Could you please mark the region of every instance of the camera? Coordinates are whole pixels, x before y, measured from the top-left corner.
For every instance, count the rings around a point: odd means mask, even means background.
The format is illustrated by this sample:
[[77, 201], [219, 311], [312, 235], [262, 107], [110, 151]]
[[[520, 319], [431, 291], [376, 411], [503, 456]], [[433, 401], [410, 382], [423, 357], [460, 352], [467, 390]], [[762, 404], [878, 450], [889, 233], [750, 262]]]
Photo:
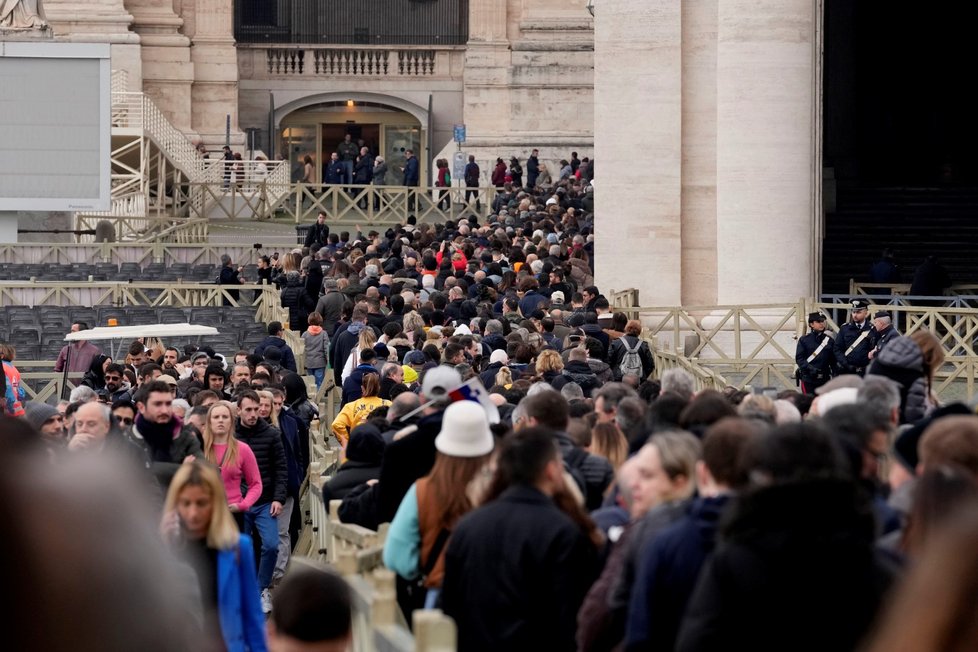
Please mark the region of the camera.
[[252, 245], [255, 250], [259, 250], [263, 248], [263, 244], [261, 243], [256, 243]]

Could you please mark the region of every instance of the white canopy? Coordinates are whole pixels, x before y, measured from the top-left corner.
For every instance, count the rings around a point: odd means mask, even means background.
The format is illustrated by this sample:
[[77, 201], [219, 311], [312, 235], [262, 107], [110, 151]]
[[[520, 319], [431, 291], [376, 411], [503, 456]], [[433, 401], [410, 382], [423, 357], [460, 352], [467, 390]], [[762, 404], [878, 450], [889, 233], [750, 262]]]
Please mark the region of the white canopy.
[[126, 339], [130, 340], [149, 337], [162, 338], [178, 338], [192, 336], [217, 335], [219, 331], [213, 327], [197, 325], [186, 323], [176, 324], [153, 324], [130, 326], [98, 327], [81, 331], [69, 333], [65, 336], [66, 341], [84, 340], [88, 341]]

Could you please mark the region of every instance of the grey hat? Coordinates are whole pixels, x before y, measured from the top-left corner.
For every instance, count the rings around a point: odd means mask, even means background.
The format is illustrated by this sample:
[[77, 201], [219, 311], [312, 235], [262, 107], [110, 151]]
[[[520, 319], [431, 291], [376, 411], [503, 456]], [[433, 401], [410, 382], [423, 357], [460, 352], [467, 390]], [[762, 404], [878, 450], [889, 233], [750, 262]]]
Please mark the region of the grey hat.
[[207, 353], [202, 351], [199, 351], [194, 353], [191, 357], [191, 365], [198, 359], [203, 358], [209, 360], [210, 358]]
[[46, 421], [60, 414], [56, 408], [44, 402], [38, 401], [29, 401], [24, 406], [26, 420], [35, 430], [39, 430]]

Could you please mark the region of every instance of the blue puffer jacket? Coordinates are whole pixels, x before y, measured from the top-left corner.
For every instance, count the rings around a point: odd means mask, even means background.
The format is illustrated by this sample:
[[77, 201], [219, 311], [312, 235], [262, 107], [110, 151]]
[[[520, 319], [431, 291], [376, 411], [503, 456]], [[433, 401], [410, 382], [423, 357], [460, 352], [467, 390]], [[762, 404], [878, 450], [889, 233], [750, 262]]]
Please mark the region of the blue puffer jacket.
[[248, 535], [241, 534], [236, 548], [218, 551], [217, 558], [218, 614], [224, 641], [228, 652], [262, 652], [268, 650], [265, 635], [265, 618], [261, 609], [252, 540]]

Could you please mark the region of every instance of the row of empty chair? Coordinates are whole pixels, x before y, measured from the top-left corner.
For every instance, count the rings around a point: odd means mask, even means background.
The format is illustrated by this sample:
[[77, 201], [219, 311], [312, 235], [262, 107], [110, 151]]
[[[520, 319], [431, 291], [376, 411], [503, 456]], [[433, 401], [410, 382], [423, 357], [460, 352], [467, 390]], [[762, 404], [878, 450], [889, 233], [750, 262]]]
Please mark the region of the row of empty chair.
[[[212, 264], [171, 263], [167, 265], [160, 263], [150, 263], [143, 265], [133, 262], [127, 262], [119, 265], [112, 263], [66, 263], [62, 264], [50, 263], [0, 263], [0, 280], [13, 281], [26, 281], [32, 278], [43, 281], [86, 282], [90, 279], [94, 281], [133, 282], [175, 282], [179, 280], [196, 283], [210, 283], [216, 280], [220, 272], [220, 266]], [[244, 277], [253, 281], [257, 278], [257, 265], [249, 265], [244, 267]]]
[[[191, 308], [130, 306], [126, 307], [104, 306], [91, 307], [27, 306], [12, 306], [0, 309], [0, 340], [12, 344], [17, 350], [17, 358], [25, 360], [54, 360], [64, 343], [64, 337], [73, 322], [85, 322], [89, 327], [106, 326], [112, 318], [120, 326], [160, 323], [188, 323], [216, 327], [220, 334], [201, 339], [220, 353], [231, 354], [240, 349], [253, 349], [267, 334], [266, 326], [255, 321], [255, 309], [251, 307], [195, 307]], [[183, 345], [184, 341], [173, 345]]]

